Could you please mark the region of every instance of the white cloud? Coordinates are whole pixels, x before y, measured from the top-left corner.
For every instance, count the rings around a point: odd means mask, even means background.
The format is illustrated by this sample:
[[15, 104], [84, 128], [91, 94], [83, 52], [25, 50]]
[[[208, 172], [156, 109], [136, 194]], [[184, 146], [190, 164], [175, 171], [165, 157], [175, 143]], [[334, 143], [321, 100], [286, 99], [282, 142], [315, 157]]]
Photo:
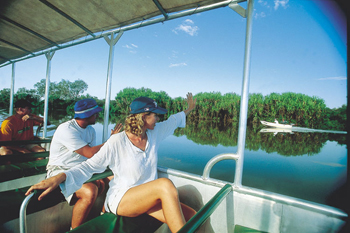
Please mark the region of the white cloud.
[[138, 52], [134, 49], [138, 48], [138, 46], [134, 44], [129, 45], [127, 44], [122, 47], [129, 49], [129, 52], [135, 54]]
[[287, 8], [289, 0], [274, 0], [274, 8], [276, 11], [279, 7], [280, 6], [284, 8]]
[[194, 22], [190, 19], [186, 19], [184, 22], [188, 24], [194, 24]]
[[129, 45], [127, 44], [123, 46], [124, 48], [131, 49], [138, 48], [138, 46], [134, 44]]
[[256, 13], [254, 14], [254, 18], [258, 19], [256, 18], [262, 18], [266, 17], [266, 16], [265, 12], [259, 12], [261, 13]]
[[183, 23], [174, 29], [173, 30], [173, 31], [176, 35], [180, 31], [184, 32], [192, 36], [197, 35], [199, 30], [198, 26], [195, 26], [193, 21], [189, 19], [186, 19]]
[[183, 63], [170, 64], [169, 66], [170, 68], [175, 67], [183, 66], [187, 66], [187, 64], [183, 62]]
[[338, 77], [334, 77], [320, 78], [317, 80], [347, 80], [347, 77], [344, 77], [340, 76]]
[[267, 1], [262, 0], [258, 0], [258, 3], [262, 5], [267, 5]]
[[178, 58], [178, 52], [173, 50], [172, 53], [171, 57], [169, 58], [174, 59]]

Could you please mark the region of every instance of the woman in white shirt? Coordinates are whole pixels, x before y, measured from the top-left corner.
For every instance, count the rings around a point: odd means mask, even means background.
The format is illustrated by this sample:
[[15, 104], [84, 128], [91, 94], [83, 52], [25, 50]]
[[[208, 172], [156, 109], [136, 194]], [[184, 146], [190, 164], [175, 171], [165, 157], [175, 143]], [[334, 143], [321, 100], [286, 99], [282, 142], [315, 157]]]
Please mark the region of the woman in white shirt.
[[27, 191], [26, 196], [35, 189], [46, 189], [38, 198], [40, 200], [59, 185], [65, 197], [75, 192], [86, 181], [95, 173], [102, 173], [108, 166], [112, 171], [114, 176], [109, 185], [110, 187], [107, 193], [105, 204], [106, 210], [113, 213], [121, 216], [134, 217], [146, 213], [155, 218], [167, 224], [172, 232], [176, 232], [197, 212], [188, 206], [180, 203], [177, 189], [168, 178], [157, 178], [157, 154], [159, 143], [168, 136], [173, 134], [174, 130], [179, 127], [185, 127], [186, 123], [186, 116], [195, 108], [196, 102], [193, 98], [191, 92], [187, 96], [188, 108], [184, 111], [170, 116], [168, 120], [158, 123], [159, 118], [156, 114], [165, 114], [167, 110], [157, 106], [157, 103], [152, 99], [145, 97], [136, 98], [130, 105], [131, 111], [125, 122], [125, 131], [119, 133], [111, 136], [101, 149], [91, 158], [77, 166], [55, 176], [45, 180], [33, 186]]

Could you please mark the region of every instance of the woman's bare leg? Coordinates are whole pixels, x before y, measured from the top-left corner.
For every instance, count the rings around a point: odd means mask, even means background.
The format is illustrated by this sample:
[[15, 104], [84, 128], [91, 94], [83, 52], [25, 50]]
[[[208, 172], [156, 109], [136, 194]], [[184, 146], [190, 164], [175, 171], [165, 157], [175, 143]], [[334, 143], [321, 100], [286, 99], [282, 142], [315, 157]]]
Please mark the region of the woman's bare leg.
[[[121, 200], [117, 209], [117, 214], [122, 216], [133, 217], [140, 215], [144, 213], [147, 213], [161, 221], [166, 223], [172, 232], [177, 232], [185, 223], [185, 219], [182, 213], [182, 210], [180, 205], [178, 193], [176, 188], [170, 180], [166, 178], [162, 178], [134, 187], [128, 190], [125, 194]], [[160, 211], [164, 212], [162, 215]]]

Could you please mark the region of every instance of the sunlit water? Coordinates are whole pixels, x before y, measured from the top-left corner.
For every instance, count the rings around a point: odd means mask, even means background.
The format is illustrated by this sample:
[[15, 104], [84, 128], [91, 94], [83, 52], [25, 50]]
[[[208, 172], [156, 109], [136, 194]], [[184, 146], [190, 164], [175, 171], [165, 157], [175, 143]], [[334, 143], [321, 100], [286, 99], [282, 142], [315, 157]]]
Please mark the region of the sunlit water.
[[[307, 200], [334, 206], [341, 209], [345, 202], [345, 187], [347, 175], [347, 150], [346, 145], [342, 145], [335, 141], [328, 140], [320, 146], [318, 153], [293, 156], [282, 155], [276, 152], [267, 152], [261, 149], [255, 150], [246, 149], [242, 183], [247, 186], [274, 192]], [[188, 139], [185, 135], [181, 136], [172, 136], [165, 139], [161, 145], [158, 152], [160, 166], [181, 170], [199, 175], [203, 175], [203, 170], [207, 162], [216, 155], [224, 153], [237, 153], [237, 146], [225, 146], [219, 145], [215, 146], [198, 144]], [[220, 162], [214, 166], [210, 174], [212, 178], [233, 182], [234, 178], [235, 162], [230, 160], [226, 160]], [[103, 128], [102, 124], [98, 123], [93, 126], [95, 128], [97, 136], [97, 143], [102, 143], [102, 134]], [[278, 133], [270, 133], [272, 140], [277, 140]], [[54, 131], [48, 131], [48, 136], [52, 136]], [[114, 125], [109, 125], [108, 130], [112, 129]]]
[[[257, 188], [324, 204], [335, 206], [341, 208], [345, 201], [345, 186], [347, 175], [347, 149], [345, 145], [341, 145], [333, 141], [327, 141], [317, 154], [310, 155], [306, 154], [295, 156], [287, 156], [281, 155], [276, 152], [268, 153], [260, 149], [256, 151], [246, 149], [242, 183], [246, 186]], [[215, 146], [198, 144], [190, 140], [185, 136], [170, 136], [163, 141], [158, 151], [159, 165], [192, 173], [202, 175], [205, 166], [208, 161], [216, 155], [224, 153], [237, 153], [237, 147], [227, 147], [220, 145]], [[230, 160], [226, 160], [219, 163], [213, 167], [210, 176], [213, 178], [233, 182], [234, 178], [235, 162]], [[95, 127], [97, 134], [97, 138], [102, 138], [102, 124], [96, 124]], [[109, 130], [114, 126], [110, 125]]]

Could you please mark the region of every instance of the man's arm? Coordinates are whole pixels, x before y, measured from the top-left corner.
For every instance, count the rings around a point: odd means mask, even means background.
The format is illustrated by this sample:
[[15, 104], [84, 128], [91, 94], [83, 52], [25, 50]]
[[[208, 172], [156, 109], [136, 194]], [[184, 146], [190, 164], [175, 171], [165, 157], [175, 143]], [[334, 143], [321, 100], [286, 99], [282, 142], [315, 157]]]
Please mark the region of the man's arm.
[[97, 153], [104, 144], [103, 142], [103, 144], [92, 147], [91, 147], [88, 145], [85, 146], [75, 151], [77, 153], [85, 157], [90, 158], [96, 153]]
[[[88, 145], [85, 146], [75, 151], [77, 153], [85, 157], [90, 158], [96, 153], [97, 153], [104, 144], [103, 142], [103, 144], [92, 147], [91, 147]], [[120, 122], [119, 124], [115, 124], [117, 125], [111, 131], [111, 135], [118, 133], [119, 133], [123, 126]]]
[[[31, 119], [35, 121], [40, 123], [44, 123], [44, 118], [41, 117], [33, 114], [31, 113], [29, 114], [28, 114], [22, 117], [23, 122], [24, 121], [28, 121], [26, 120]], [[51, 124], [48, 120], [47, 123], [47, 125], [50, 125]]]

